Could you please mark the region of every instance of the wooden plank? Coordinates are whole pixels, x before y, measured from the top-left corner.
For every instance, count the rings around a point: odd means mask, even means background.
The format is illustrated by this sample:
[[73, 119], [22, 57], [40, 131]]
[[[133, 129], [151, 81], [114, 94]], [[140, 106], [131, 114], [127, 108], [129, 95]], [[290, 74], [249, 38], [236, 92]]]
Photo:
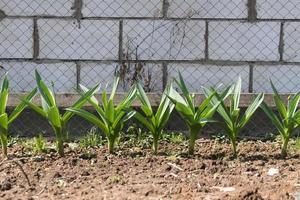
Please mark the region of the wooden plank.
[[[72, 105], [79, 97], [80, 99], [80, 95], [76, 94], [56, 94], [56, 100], [59, 106], [62, 107], [68, 107]], [[242, 94], [241, 97], [240, 101], [240, 105], [241, 107], [245, 107], [249, 106], [253, 99], [255, 98], [256, 94]], [[8, 107], [14, 107], [18, 105], [20, 101], [20, 96], [24, 96], [24, 94], [12, 94], [9, 96]], [[161, 95], [162, 94], [154, 93], [150, 93], [148, 94], [151, 104], [154, 106], [158, 106], [160, 101]], [[275, 107], [275, 105], [273, 101], [272, 94], [265, 94], [265, 101], [269, 106], [274, 107]], [[196, 104], [199, 104], [204, 99], [204, 95], [202, 94], [195, 94], [195, 98]], [[125, 94], [121, 93], [117, 93], [119, 94], [116, 94], [116, 98], [115, 102], [117, 103], [121, 101]], [[290, 95], [290, 94], [281, 94], [281, 97], [284, 99], [285, 103]], [[34, 98], [34, 103], [36, 103], [40, 105], [40, 101], [38, 96], [36, 96], [35, 100]], [[139, 106], [139, 103], [137, 99], [133, 104], [133, 106]], [[97, 100], [101, 100], [101, 99], [100, 95], [96, 95]], [[91, 106], [87, 103], [85, 107], [89, 107]]]

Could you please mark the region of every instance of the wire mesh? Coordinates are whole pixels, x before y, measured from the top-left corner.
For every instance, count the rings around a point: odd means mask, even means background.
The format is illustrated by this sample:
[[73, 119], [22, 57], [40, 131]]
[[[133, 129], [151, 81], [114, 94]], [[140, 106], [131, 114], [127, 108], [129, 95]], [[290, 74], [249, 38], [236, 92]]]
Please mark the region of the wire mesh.
[[[140, 81], [148, 93], [162, 93], [167, 82], [169, 82], [181, 72], [190, 91], [194, 93], [202, 93], [202, 86], [223, 87], [233, 83], [238, 77], [242, 77], [242, 93], [272, 92], [269, 82], [271, 78], [280, 93], [295, 93], [299, 91], [300, 53], [300, 3], [293, 0], [254, 1], [248, 0], [147, 0], [59, 0], [0, 0], [0, 79], [7, 71], [10, 82], [10, 92], [15, 93], [27, 93], [35, 86], [34, 70], [38, 69], [48, 85], [57, 93], [76, 93], [79, 84], [91, 87], [99, 83], [110, 92], [114, 74], [119, 72], [121, 79], [118, 92], [126, 92], [135, 81]], [[20, 135], [31, 135], [40, 132], [51, 133], [51, 128], [46, 121], [27, 109], [13, 125], [11, 131]], [[245, 134], [261, 136], [268, 132], [275, 132], [263, 113], [259, 110], [244, 131]], [[92, 125], [76, 116], [70, 123], [69, 127], [72, 132], [80, 134], [88, 131]], [[186, 130], [186, 128], [175, 113], [168, 125], [168, 130]], [[209, 125], [205, 131], [209, 133], [219, 132]]]

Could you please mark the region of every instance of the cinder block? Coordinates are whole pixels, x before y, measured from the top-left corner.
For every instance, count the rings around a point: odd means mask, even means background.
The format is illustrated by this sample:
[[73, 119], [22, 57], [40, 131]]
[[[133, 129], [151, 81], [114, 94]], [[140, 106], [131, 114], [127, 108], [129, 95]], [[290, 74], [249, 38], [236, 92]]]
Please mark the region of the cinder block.
[[75, 10], [71, 10], [74, 0], [1, 0], [0, 3], [0, 9], [6, 13], [6, 15], [11, 16], [34, 16], [38, 15], [45, 16], [71, 16], [74, 11]]
[[76, 86], [76, 67], [75, 63], [47, 63], [39, 64], [32, 62], [5, 61], [0, 62], [4, 69], [0, 69], [0, 77], [3, 77], [4, 73], [8, 71], [8, 75], [10, 83], [10, 90], [15, 93], [26, 92], [30, 91], [36, 86], [35, 73], [35, 69], [38, 69], [44, 80], [48, 85], [48, 86], [54, 88], [55, 93], [76, 93], [74, 89]]
[[205, 42], [204, 38], [205, 30], [205, 21], [194, 21], [150, 20], [127, 20], [124, 24], [123, 45], [124, 53], [129, 55], [128, 57], [135, 60], [137, 54], [138, 59], [145, 60], [188, 60], [203, 59], [204, 57]]
[[299, 62], [300, 60], [300, 56], [299, 52], [300, 48], [300, 23], [298, 22], [287, 22], [284, 26], [284, 51], [283, 58], [285, 61], [292, 62]]
[[270, 84], [270, 79], [271, 79], [277, 89], [280, 93], [296, 93], [300, 91], [300, 80], [299, 76], [300, 72], [300, 65], [275, 65], [269, 66], [263, 65], [259, 65], [254, 67], [253, 76], [253, 86], [254, 92], [261, 92], [272, 93], [273, 91]]
[[[107, 90], [110, 91], [111, 89], [115, 72], [120, 72], [121, 76], [118, 91], [122, 92], [126, 92], [130, 87], [136, 71], [133, 63], [132, 62], [129, 68], [127, 62], [121, 69], [119, 63], [109, 63], [111, 62], [106, 63], [86, 62], [80, 62], [80, 75], [81, 75], [80, 79], [80, 83], [90, 88], [94, 86], [98, 83], [102, 83], [101, 84], [103, 90], [107, 85]], [[152, 92], [162, 92], [162, 68], [160, 64], [148, 63], [144, 63], [143, 62], [139, 77], [146, 90], [147, 87]], [[123, 71], [126, 70], [126, 72]]]
[[149, 0], [145, 1], [137, 0], [100, 0], [102, 1], [96, 0], [85, 0], [83, 6], [82, 12], [85, 17], [158, 17], [162, 16], [162, 0]]
[[79, 24], [73, 20], [51, 19], [40, 19], [38, 22], [40, 42], [40, 51], [39, 58], [62, 59], [81, 59], [104, 60], [109, 60], [118, 59], [119, 42], [118, 38], [119, 34], [119, 26], [118, 21], [98, 20], [81, 20]]
[[5, 18], [2, 20], [0, 20], [0, 58], [32, 58], [33, 54], [33, 40], [32, 36], [33, 32], [33, 21], [30, 19], [11, 19]]
[[300, 6], [299, 1], [295, 0], [267, 0], [269, 1], [263, 0], [257, 0], [257, 12], [258, 18], [267, 19], [300, 19]]
[[224, 88], [236, 82], [239, 76], [242, 78], [242, 91], [247, 94], [249, 86], [249, 66], [245, 65], [241, 66], [230, 66], [212, 65], [190, 64], [169, 64], [168, 67], [168, 75], [169, 81], [173, 77], [178, 78], [178, 70], [182, 75], [188, 88], [192, 92], [203, 93], [202, 87], [211, 87], [209, 86]]
[[247, 18], [247, 0], [191, 0], [169, 0], [170, 6], [168, 12], [168, 16], [174, 18], [185, 18], [189, 17], [194, 18]]
[[280, 36], [280, 22], [270, 22], [248, 23], [221, 21], [216, 22], [209, 22], [209, 58], [215, 60], [222, 60], [245, 61], [279, 61], [279, 51], [278, 51]]

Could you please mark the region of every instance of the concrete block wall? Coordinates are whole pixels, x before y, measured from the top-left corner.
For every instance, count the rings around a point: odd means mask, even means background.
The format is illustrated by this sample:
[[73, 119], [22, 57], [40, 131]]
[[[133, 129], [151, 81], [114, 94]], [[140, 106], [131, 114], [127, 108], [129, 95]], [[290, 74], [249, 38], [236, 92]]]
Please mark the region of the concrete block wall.
[[[128, 74], [123, 77], [123, 87], [119, 90], [126, 90], [130, 81], [135, 75], [136, 69], [141, 71], [140, 77], [144, 84], [148, 84], [149, 91], [160, 92], [171, 77], [176, 76], [178, 70], [182, 72], [187, 81], [189, 88], [195, 92], [201, 92], [202, 85], [223, 85], [230, 84], [240, 75], [243, 80], [243, 92], [271, 92], [269, 85], [269, 78], [274, 81], [280, 92], [285, 93], [292, 93], [300, 90], [300, 3], [294, 0], [209, 0], [72, 0], [0, 0], [0, 77], [8, 71], [11, 81], [12, 92], [28, 92], [34, 85], [34, 68], [39, 69], [48, 83], [53, 85], [55, 91], [62, 93], [72, 93], [79, 83], [89, 86], [101, 81], [103, 86], [112, 80], [115, 69], [121, 69]], [[141, 64], [136, 64], [137, 59]]]

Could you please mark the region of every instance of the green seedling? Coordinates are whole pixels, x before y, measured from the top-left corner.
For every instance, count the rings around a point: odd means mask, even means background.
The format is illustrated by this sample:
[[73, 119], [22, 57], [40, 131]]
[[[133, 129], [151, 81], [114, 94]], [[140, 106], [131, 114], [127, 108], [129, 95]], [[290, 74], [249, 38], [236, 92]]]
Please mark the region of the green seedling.
[[[255, 112], [262, 102], [264, 98], [264, 94], [260, 93], [246, 110], [243, 116], [239, 107], [241, 92], [241, 78], [239, 78], [237, 82], [233, 86], [228, 88], [223, 92], [219, 95], [215, 88], [204, 88], [204, 92], [207, 98], [212, 96], [210, 95], [214, 95], [211, 100], [211, 104], [214, 106], [219, 105], [217, 111], [223, 119], [224, 121], [220, 123], [225, 129], [228, 135], [231, 142], [234, 157], [238, 156], [237, 155], [237, 141], [238, 135], [241, 129], [248, 123], [252, 116]], [[229, 108], [226, 106], [224, 101], [228, 95], [230, 94], [229, 98], [230, 104]]]
[[[84, 118], [92, 123], [103, 131], [108, 141], [108, 151], [113, 154], [116, 141], [119, 137], [120, 133], [122, 130], [126, 121], [127, 121], [134, 116], [136, 112], [131, 108], [131, 105], [136, 96], [136, 88], [137, 87], [133, 86], [117, 106], [114, 105], [115, 95], [119, 82], [119, 77], [116, 76], [114, 80], [113, 85], [112, 91], [109, 98], [107, 98], [107, 93], [105, 89], [102, 93], [102, 105], [100, 105], [98, 101], [94, 96], [89, 99], [89, 101], [95, 109], [98, 116], [95, 115], [87, 111], [81, 109], [75, 108], [68, 108], [67, 110], [80, 116]], [[81, 86], [82, 91], [87, 91], [87, 88]]]
[[190, 133], [189, 137], [190, 137], [188, 149], [188, 154], [194, 154], [194, 150], [195, 142], [198, 137], [198, 135], [203, 127], [209, 122], [214, 122], [212, 118], [219, 104], [211, 105], [210, 102], [213, 97], [214, 97], [215, 93], [210, 94], [207, 99], [206, 99], [198, 106], [195, 105], [195, 97], [189, 93], [181, 74], [179, 72], [179, 80], [174, 79], [184, 95], [182, 97], [171, 85], [170, 89], [169, 94], [166, 94], [171, 100], [174, 104], [176, 109], [181, 116], [187, 126], [188, 126]]
[[104, 141], [102, 139], [100, 134], [95, 130], [98, 130], [94, 127], [88, 134], [81, 139], [80, 138], [79, 144], [81, 147], [86, 148], [95, 148], [101, 146]]
[[42, 134], [37, 135], [39, 136], [34, 137], [34, 146], [33, 151], [37, 153], [42, 153], [46, 151], [45, 144], [46, 146], [46, 140], [43, 136]]
[[[51, 125], [55, 133], [56, 139], [56, 147], [58, 152], [60, 156], [64, 156], [64, 145], [63, 147], [64, 140], [67, 136], [66, 126], [68, 122], [74, 114], [73, 112], [67, 111], [62, 115], [59, 111], [58, 105], [57, 105], [55, 97], [52, 91], [45, 84], [37, 70], [36, 69], [35, 74], [36, 81], [40, 95], [42, 104], [42, 108], [32, 103], [26, 99], [21, 100], [28, 105], [32, 109], [43, 117], [46, 118]], [[73, 104], [72, 109], [80, 109], [99, 88], [99, 85], [96, 85], [95, 87], [87, 91]]]
[[[8, 99], [9, 89], [9, 82], [7, 76], [8, 75], [5, 75], [0, 89], [0, 136], [3, 153], [4, 156], [7, 157], [8, 136], [8, 130], [10, 125], [20, 114], [27, 106], [26, 103], [22, 102], [19, 104], [9, 116], [6, 112]], [[25, 100], [29, 102], [33, 99], [37, 92], [37, 90], [35, 87], [28, 95], [24, 97]]]
[[297, 111], [297, 109], [300, 99], [300, 93], [298, 93], [291, 98], [288, 99], [287, 106], [285, 106], [285, 105], [274, 85], [271, 80], [271, 85], [274, 93], [273, 95], [273, 99], [275, 103], [277, 109], [279, 113], [279, 117], [269, 108], [265, 102], [262, 103], [261, 107], [272, 122], [276, 127], [281, 136], [282, 141], [281, 156], [286, 158], [287, 154], [288, 143], [294, 131], [298, 126], [299, 128], [300, 120], [300, 112], [299, 108]]
[[156, 112], [154, 112], [152, 108], [149, 100], [143, 88], [140, 84], [137, 84], [138, 98], [140, 99], [141, 105], [141, 113], [137, 112], [136, 111], [135, 118], [149, 130], [152, 135], [153, 139], [152, 147], [154, 155], [155, 154], [157, 154], [158, 148], [158, 141], [161, 136], [163, 130], [174, 108], [174, 105], [166, 95], [171, 95], [169, 94], [170, 90], [170, 86], [166, 88], [166, 89], [163, 95], [160, 103]]

